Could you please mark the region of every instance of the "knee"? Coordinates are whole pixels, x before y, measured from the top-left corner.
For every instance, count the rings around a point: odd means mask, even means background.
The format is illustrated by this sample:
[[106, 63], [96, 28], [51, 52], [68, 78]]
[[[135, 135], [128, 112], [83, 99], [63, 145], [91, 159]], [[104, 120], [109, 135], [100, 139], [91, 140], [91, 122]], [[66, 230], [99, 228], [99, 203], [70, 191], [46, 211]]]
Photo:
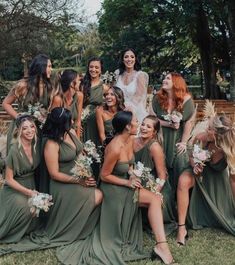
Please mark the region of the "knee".
[[179, 178], [179, 180], [177, 190], [180, 191], [186, 191], [190, 189], [193, 185], [193, 177], [191, 175], [187, 174], [182, 174]]
[[95, 205], [97, 205], [101, 204], [101, 203], [103, 199], [103, 193], [98, 189], [96, 189], [95, 192]]

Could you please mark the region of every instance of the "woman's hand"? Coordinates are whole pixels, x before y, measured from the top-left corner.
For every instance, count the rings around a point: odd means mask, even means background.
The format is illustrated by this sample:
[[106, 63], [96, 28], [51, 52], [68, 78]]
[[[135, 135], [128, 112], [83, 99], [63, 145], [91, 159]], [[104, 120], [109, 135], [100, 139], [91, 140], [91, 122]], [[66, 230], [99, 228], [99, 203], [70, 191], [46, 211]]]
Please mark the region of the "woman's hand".
[[40, 193], [38, 191], [29, 189], [28, 192], [27, 196], [28, 195], [30, 197], [32, 197]]
[[200, 175], [200, 173], [202, 173], [204, 166], [202, 164], [196, 163], [193, 168], [193, 171], [195, 175]]
[[96, 182], [94, 178], [92, 177], [88, 177], [90, 178], [82, 179], [80, 180], [79, 183], [80, 184], [85, 187], [95, 187], [96, 186]]
[[127, 186], [133, 189], [138, 188], [142, 188], [141, 181], [140, 179], [135, 176], [132, 175], [132, 177], [131, 175], [128, 181]]
[[178, 130], [180, 126], [180, 123], [178, 122], [174, 122], [170, 123], [170, 126], [169, 127], [173, 129]]
[[187, 148], [187, 144], [184, 142], [180, 142], [176, 144], [177, 149], [177, 153], [179, 154], [182, 154], [186, 152]]

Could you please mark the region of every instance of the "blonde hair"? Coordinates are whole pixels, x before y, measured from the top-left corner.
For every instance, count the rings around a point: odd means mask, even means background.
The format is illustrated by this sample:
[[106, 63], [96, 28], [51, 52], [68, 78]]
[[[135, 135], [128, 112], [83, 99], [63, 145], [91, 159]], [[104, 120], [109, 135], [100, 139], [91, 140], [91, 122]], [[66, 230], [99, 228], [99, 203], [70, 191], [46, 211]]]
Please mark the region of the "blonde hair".
[[223, 150], [224, 154], [225, 153], [229, 169], [232, 174], [235, 174], [235, 144], [234, 146], [235, 140], [235, 123], [225, 115], [221, 116], [216, 115], [213, 120], [213, 127], [215, 131], [215, 135], [216, 145]]

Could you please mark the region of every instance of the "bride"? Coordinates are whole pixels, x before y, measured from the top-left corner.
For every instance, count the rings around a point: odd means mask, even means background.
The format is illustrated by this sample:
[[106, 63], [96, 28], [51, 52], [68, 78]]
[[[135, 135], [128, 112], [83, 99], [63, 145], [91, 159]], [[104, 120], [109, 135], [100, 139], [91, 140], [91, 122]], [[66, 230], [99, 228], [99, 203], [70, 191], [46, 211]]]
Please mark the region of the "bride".
[[128, 48], [121, 53], [119, 67], [115, 72], [117, 76], [117, 81], [116, 86], [120, 87], [123, 90], [126, 108], [134, 112], [139, 122], [141, 123], [144, 117], [148, 114], [146, 110], [147, 91], [148, 83], [149, 79], [148, 74], [140, 70], [141, 66], [136, 55], [135, 50]]

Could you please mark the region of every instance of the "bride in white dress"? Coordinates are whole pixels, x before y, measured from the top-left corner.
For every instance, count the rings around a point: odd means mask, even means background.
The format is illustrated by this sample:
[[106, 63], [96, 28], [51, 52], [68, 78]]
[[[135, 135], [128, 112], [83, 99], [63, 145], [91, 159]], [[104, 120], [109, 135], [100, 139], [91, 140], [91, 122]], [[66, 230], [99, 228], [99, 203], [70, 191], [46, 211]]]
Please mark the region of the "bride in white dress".
[[147, 73], [140, 70], [141, 66], [133, 49], [127, 49], [122, 52], [121, 57], [120, 66], [119, 64], [119, 69], [115, 71], [117, 78], [116, 86], [120, 87], [123, 91], [125, 100], [125, 104], [126, 108], [134, 112], [140, 124], [144, 118], [148, 113], [146, 110], [147, 91], [149, 78]]

